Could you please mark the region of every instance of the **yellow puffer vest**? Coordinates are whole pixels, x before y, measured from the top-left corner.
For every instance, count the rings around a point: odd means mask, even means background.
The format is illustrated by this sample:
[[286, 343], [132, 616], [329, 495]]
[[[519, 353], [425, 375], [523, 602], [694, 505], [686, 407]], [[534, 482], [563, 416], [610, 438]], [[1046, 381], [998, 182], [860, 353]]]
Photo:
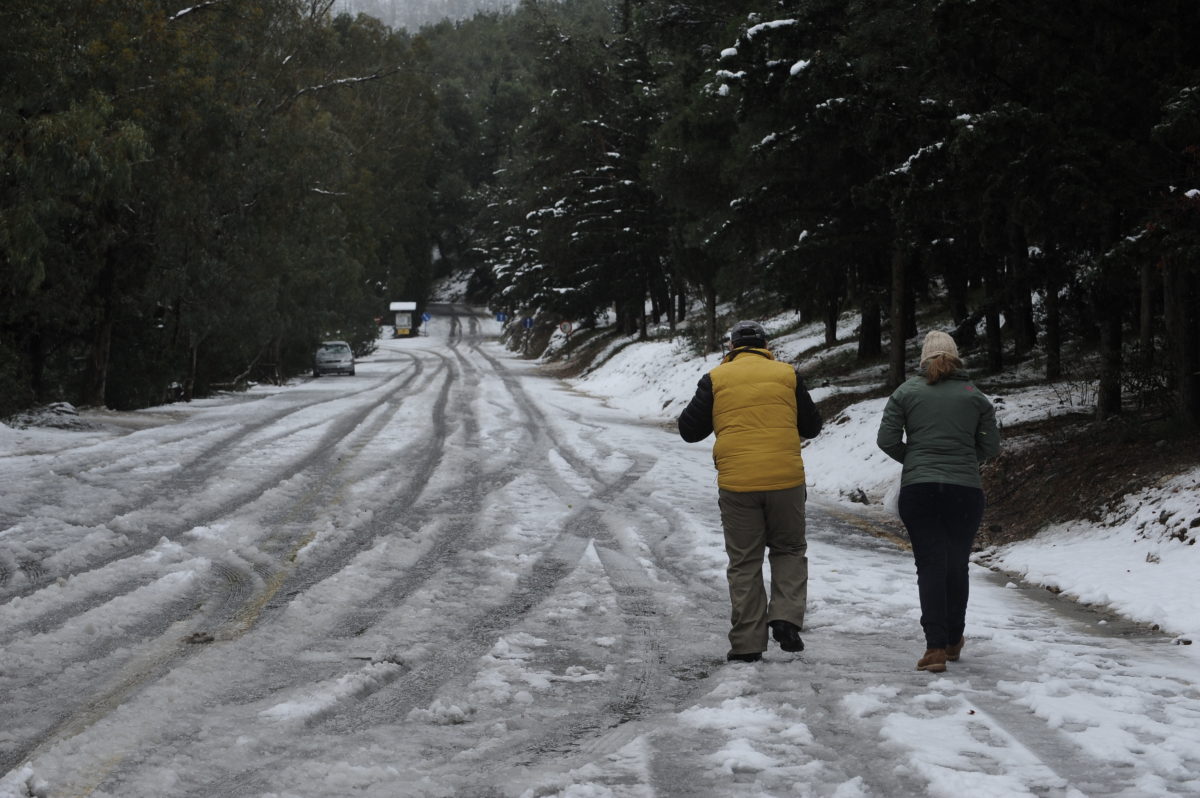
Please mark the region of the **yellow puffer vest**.
[[786, 489], [802, 485], [805, 481], [800, 435], [797, 429], [796, 372], [791, 366], [773, 359], [767, 349], [740, 350], [733, 359], [725, 361], [710, 372], [713, 391], [713, 425], [717, 438], [713, 450], [719, 488], [736, 492], [745, 492]]

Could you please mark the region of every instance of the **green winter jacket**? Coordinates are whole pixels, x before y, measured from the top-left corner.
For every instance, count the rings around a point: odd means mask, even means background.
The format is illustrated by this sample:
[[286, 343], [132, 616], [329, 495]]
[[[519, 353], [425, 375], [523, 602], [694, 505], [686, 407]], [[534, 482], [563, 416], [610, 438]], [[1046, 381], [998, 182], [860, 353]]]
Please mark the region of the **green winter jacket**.
[[877, 435], [877, 446], [903, 465], [901, 486], [923, 483], [942, 483], [981, 488], [979, 464], [999, 454], [999, 432], [992, 403], [974, 385], [965, 373], [957, 372], [930, 386], [923, 375], [911, 378], [894, 391], [886, 405]]

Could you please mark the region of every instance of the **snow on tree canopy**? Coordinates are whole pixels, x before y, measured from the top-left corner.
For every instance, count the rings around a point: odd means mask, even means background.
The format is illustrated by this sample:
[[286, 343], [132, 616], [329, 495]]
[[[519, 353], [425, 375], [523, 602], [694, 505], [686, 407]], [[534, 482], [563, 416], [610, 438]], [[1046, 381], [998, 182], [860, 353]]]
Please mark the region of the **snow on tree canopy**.
[[944, 142], [937, 142], [929, 146], [923, 147], [913, 154], [900, 166], [890, 172], [892, 175], [908, 173], [911, 169], [912, 164], [927, 153], [940, 149], [944, 146]]
[[752, 38], [764, 31], [777, 28], [791, 26], [797, 24], [797, 20], [793, 19], [783, 19], [769, 22], [761, 23], [755, 25], [747, 29], [746, 34], [746, 38]]

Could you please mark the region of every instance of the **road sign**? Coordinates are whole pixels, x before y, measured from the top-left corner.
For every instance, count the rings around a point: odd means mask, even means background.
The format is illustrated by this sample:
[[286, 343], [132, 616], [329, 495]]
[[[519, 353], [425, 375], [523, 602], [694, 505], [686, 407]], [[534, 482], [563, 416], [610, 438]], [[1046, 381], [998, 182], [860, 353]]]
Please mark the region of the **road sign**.
[[522, 323], [525, 329], [531, 329], [534, 324], [533, 319], [529, 317], [525, 317]]
[[502, 323], [508, 321], [508, 315], [503, 312], [496, 312], [496, 321]]
[[423, 312], [421, 316], [422, 320], [426, 322], [430, 321], [432, 317], [430, 313], [426, 312]]
[[571, 322], [567, 321], [563, 321], [559, 326], [564, 335], [570, 336], [573, 328]]

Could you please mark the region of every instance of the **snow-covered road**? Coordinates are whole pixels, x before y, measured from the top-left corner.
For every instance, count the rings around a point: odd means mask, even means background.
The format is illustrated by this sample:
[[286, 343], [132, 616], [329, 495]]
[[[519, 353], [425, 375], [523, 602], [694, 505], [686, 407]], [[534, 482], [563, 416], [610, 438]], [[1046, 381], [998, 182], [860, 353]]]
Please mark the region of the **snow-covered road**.
[[724, 560], [708, 446], [685, 445], [670, 426], [634, 419], [570, 389], [495, 344], [496, 324], [465, 309], [443, 308], [423, 338], [387, 341], [350, 376], [309, 379], [284, 387], [112, 417], [102, 430], [48, 434], [0, 461], [0, 796], [212, 797], [221, 796], [839, 796], [1143, 796], [1200, 794], [1200, 678], [1194, 658], [1167, 638], [975, 570], [966, 651], [941, 677], [912, 670], [921, 649], [913, 567], [890, 522], [814, 498], [809, 504], [811, 588], [803, 654], [770, 651], [762, 664], [726, 663]]

